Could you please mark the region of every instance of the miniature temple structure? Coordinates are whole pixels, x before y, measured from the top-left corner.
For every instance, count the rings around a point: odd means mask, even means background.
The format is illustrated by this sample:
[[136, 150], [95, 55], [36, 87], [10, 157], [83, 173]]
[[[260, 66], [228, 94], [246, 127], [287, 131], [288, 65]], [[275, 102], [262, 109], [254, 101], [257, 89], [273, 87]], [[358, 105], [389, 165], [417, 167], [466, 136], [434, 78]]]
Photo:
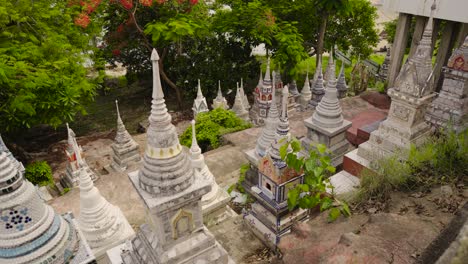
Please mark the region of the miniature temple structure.
[[293, 96], [296, 102], [296, 103], [300, 100], [300, 96], [302, 94], [298, 91], [297, 84], [296, 80], [292, 80], [292, 82], [288, 85], [290, 94]]
[[227, 192], [218, 186], [213, 175], [206, 164], [201, 149], [198, 145], [196, 137], [195, 126], [195, 121], [192, 119], [192, 142], [190, 150], [189, 149], [191, 163], [195, 170], [201, 174], [203, 180], [211, 184], [211, 191], [203, 196], [201, 202], [204, 222], [208, 225], [216, 224], [232, 215], [232, 211], [227, 205], [231, 198]]
[[19, 172], [23, 174], [24, 174], [25, 170], [25, 169], [24, 165], [15, 158], [11, 152], [7, 147], [2, 138], [0, 134], [0, 152], [4, 152], [7, 154], [8, 158], [12, 160], [12, 161], [16, 166]]
[[28, 181], [18, 169], [17, 165], [12, 161], [4, 150], [0, 150], [0, 262], [20, 264], [33, 263], [43, 263], [60, 264], [64, 263], [75, 264], [81, 264], [96, 263], [94, 256], [71, 213], [66, 214], [62, 216], [57, 213], [39, 197], [32, 183]]
[[267, 118], [268, 114], [272, 101], [272, 95], [273, 91], [272, 80], [270, 74], [270, 58], [268, 58], [266, 68], [265, 77], [263, 80], [261, 69], [260, 74], [259, 82], [256, 87], [254, 93], [255, 100], [254, 105], [250, 111], [250, 115], [254, 124], [257, 125], [264, 125]]
[[300, 106], [302, 111], [304, 111], [308, 108], [310, 100], [312, 99], [312, 94], [310, 86], [309, 73], [307, 72], [303, 88], [302, 88], [300, 96]]
[[325, 93], [324, 83], [323, 76], [321, 60], [321, 56], [319, 56], [318, 59], [319, 60], [313, 80], [312, 91], [312, 98], [309, 102], [309, 106], [311, 109], [315, 109], [322, 99]]
[[218, 83], [218, 88], [217, 97], [214, 99], [213, 100], [212, 108], [214, 109], [218, 108], [227, 109], [225, 110], [229, 109], [229, 106], [226, 99], [225, 98], [222, 93], [220, 82], [219, 80]]
[[111, 263], [137, 264], [200, 263], [232, 263], [227, 253], [203, 224], [202, 206], [201, 205], [202, 197], [211, 191], [211, 182], [205, 181], [201, 173], [193, 168], [188, 154], [181, 146], [174, 126], [166, 107], [160, 79], [158, 62], [159, 56], [154, 49], [151, 56], [153, 68], [153, 96], [151, 112], [149, 119], [150, 123], [147, 132], [147, 145], [142, 166], [138, 171], [129, 173], [129, 178], [140, 197], [143, 200], [148, 222], [142, 225], [135, 238], [127, 242], [119, 260]]
[[338, 98], [341, 99], [346, 97], [348, 89], [348, 87], [346, 83], [346, 81], [344, 69], [344, 62], [342, 62], [340, 71], [336, 87], [338, 92]]
[[[68, 140], [67, 147], [65, 151], [68, 160], [65, 173], [61, 179], [62, 186], [71, 188], [75, 187], [79, 185], [79, 174], [80, 168], [77, 161], [76, 156], [75, 150], [73, 148], [74, 141], [76, 136], [73, 130], [69, 128], [68, 122], [67, 124]], [[85, 168], [89, 173], [92, 180], [95, 181], [99, 178], [98, 177], [95, 172], [91, 169], [85, 160], [83, 155], [83, 151], [81, 147], [79, 147], [80, 154], [83, 163], [82, 168]]]
[[117, 130], [115, 139], [111, 147], [113, 151], [112, 154], [112, 158], [111, 167], [118, 171], [125, 171], [130, 163], [140, 161], [141, 159], [139, 151], [139, 146], [126, 129], [124, 124], [121, 118], [118, 105], [118, 101], [116, 99], [117, 121]]
[[[395, 86], [388, 90], [388, 94], [392, 100], [387, 119], [380, 124], [378, 129], [372, 132], [368, 141], [359, 145], [358, 149], [346, 154], [350, 160], [349, 164], [355, 162], [356, 166], [375, 168], [375, 161], [387, 157], [394, 155], [399, 155], [399, 158], [403, 159], [412, 145], [417, 147], [424, 143], [428, 137], [430, 132], [430, 127], [424, 120], [427, 108], [435, 95], [433, 88], [432, 50], [431, 45], [433, 24], [431, 15], [423, 33], [422, 39], [415, 52], [408, 60], [400, 72], [395, 82]], [[435, 10], [435, 3], [431, 8]]]
[[207, 112], [209, 111], [207, 101], [206, 103], [206, 98], [203, 96], [200, 83], [200, 79], [198, 79], [197, 94], [197, 96], [194, 101], [192, 109], [195, 118], [196, 116], [196, 115], [203, 112]]
[[388, 76], [388, 72], [390, 64], [391, 53], [391, 49], [389, 48], [387, 48], [387, 52], [384, 61], [381, 66], [378, 73], [379, 78], [383, 81], [386, 81]]
[[241, 95], [243, 99], [243, 104], [246, 111], [249, 111], [251, 107], [250, 106], [247, 95], [246, 94], [244, 90], [243, 84], [243, 80], [241, 77], [241, 83], [239, 88], [240, 90]]
[[[332, 62], [329, 77], [323, 98], [315, 109], [315, 111], [311, 117], [303, 121], [307, 129], [307, 136], [302, 139], [302, 145], [307, 152], [317, 144], [324, 144], [331, 151], [332, 165], [336, 167], [342, 164], [343, 160], [343, 155], [347, 152], [350, 145], [346, 138], [346, 130], [353, 124], [343, 118], [342, 109], [338, 97], [338, 91], [336, 87], [337, 82], [336, 80], [334, 64]], [[321, 80], [320, 75], [317, 80], [317, 82]]]
[[279, 152], [279, 148], [290, 140], [289, 125], [287, 112], [288, 90], [286, 85], [283, 90], [282, 103], [282, 113], [276, 129], [275, 137], [271, 142], [270, 147], [265, 155], [258, 160], [257, 180], [255, 185], [245, 190], [257, 200], [252, 205], [250, 210], [244, 215], [244, 219], [250, 229], [266, 244], [274, 250], [280, 241], [281, 236], [289, 232], [293, 223], [297, 221], [305, 221], [308, 217], [308, 211], [299, 208], [289, 211], [287, 204], [288, 191], [304, 181], [304, 175], [295, 171], [287, 166], [285, 161], [281, 159]]
[[84, 164], [81, 158], [79, 148], [75, 139], [74, 148], [76, 155], [78, 166], [80, 197], [80, 214], [77, 219], [78, 225], [98, 261], [104, 257], [107, 250], [133, 237], [135, 234], [132, 228], [119, 208], [111, 204], [100, 194], [99, 190], [95, 187], [90, 174], [86, 167], [82, 167]]
[[[281, 108], [283, 94], [282, 93], [284, 86], [284, 84], [281, 77], [281, 70], [278, 66], [278, 70], [273, 72], [275, 86], [276, 98], [277, 108]], [[291, 115], [295, 112], [298, 105], [296, 102], [296, 98], [290, 91], [287, 96], [288, 100], [288, 106], [287, 110], [289, 115]]]
[[447, 66], [443, 68], [444, 79], [442, 88], [438, 96], [431, 104], [426, 115], [426, 120], [436, 127], [442, 127], [446, 128], [450, 126], [457, 132], [461, 132], [468, 128], [468, 35], [460, 48], [455, 50], [449, 60]]
[[236, 94], [234, 104], [231, 110], [232, 111], [240, 118], [248, 122], [250, 121], [249, 113], [244, 106], [244, 99], [243, 94], [242, 96], [239, 86], [236, 90]]

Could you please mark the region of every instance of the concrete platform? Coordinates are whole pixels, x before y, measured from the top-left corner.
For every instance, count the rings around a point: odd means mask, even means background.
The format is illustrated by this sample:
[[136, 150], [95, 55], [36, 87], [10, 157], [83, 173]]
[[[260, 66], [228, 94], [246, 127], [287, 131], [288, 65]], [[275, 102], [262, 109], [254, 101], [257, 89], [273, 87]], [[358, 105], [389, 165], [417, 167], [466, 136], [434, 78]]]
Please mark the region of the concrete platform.
[[[360, 180], [356, 177], [344, 170], [343, 170], [330, 177], [330, 184], [334, 187], [333, 192], [338, 198], [346, 200], [350, 200], [356, 195], [360, 185]], [[332, 190], [328, 189], [326, 193], [332, 193]]]
[[357, 133], [357, 145], [359, 145], [369, 140], [371, 132], [377, 130], [381, 122], [382, 122], [387, 118], [383, 118], [383, 119], [376, 121], [368, 125], [358, 128]]
[[349, 152], [344, 156], [343, 161], [343, 170], [352, 175], [359, 178], [360, 176], [361, 171], [365, 168], [370, 168], [370, 162], [367, 160], [357, 155], [358, 149], [356, 149], [350, 152]]

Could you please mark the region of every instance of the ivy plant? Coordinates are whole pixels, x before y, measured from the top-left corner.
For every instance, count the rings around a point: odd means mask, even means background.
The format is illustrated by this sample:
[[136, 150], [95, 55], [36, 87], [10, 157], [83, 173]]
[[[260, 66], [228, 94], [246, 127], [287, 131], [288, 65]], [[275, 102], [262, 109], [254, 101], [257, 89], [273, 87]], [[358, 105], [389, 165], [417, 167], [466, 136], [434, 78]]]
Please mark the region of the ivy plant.
[[328, 194], [326, 190], [333, 190], [333, 186], [330, 183], [329, 176], [337, 170], [331, 163], [330, 153], [324, 144], [318, 144], [311, 148], [308, 155], [302, 155], [303, 150], [301, 142], [294, 138], [280, 147], [280, 154], [282, 159], [286, 161], [287, 166], [295, 170], [304, 174], [304, 183], [296, 185], [293, 189], [289, 190], [288, 195], [288, 205], [289, 211], [297, 207], [304, 209], [319, 208], [321, 212], [328, 211], [328, 221], [331, 222], [337, 219], [341, 215], [348, 216], [352, 215], [346, 202], [338, 200], [333, 194]]

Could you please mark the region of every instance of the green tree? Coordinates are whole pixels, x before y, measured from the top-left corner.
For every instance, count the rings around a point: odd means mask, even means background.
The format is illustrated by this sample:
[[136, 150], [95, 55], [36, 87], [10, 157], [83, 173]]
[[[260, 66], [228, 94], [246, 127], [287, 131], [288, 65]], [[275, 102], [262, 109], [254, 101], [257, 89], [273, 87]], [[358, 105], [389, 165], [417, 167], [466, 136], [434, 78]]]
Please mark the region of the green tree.
[[[135, 1], [135, 5], [128, 10], [120, 4], [108, 5], [103, 15], [106, 22], [105, 46], [104, 53], [109, 62], [122, 62], [127, 68], [128, 75], [148, 79], [151, 72], [151, 64], [148, 58], [152, 48], [156, 47], [160, 54], [160, 71], [164, 84], [172, 89], [175, 93], [180, 107], [182, 103], [184, 95], [194, 95], [197, 79], [201, 79], [204, 95], [210, 97], [214, 97], [217, 87], [217, 81], [221, 80], [224, 91], [235, 88], [236, 82], [242, 78], [254, 80], [259, 66], [255, 59], [250, 56], [251, 48], [243, 42], [231, 37], [213, 32], [211, 27], [213, 17], [208, 14], [209, 9], [216, 10], [217, 6], [208, 5], [202, 1], [184, 1], [168, 0], [166, 1], [154, 1], [147, 5], [142, 5]], [[229, 72], [229, 77], [225, 74]]]
[[67, 8], [67, 1], [51, 0], [4, 0], [0, 6], [0, 87], [0, 125], [4, 130], [9, 131], [41, 124], [48, 124], [56, 127], [63, 122], [72, 120], [76, 113], [85, 111], [82, 103], [93, 98], [96, 84], [86, 78], [87, 72], [84, 65], [86, 58], [90, 58], [94, 48], [91, 41], [94, 34], [100, 30], [98, 24], [85, 29], [79, 24], [87, 21], [85, 17], [81, 17], [75, 21], [75, 17], [79, 12], [81, 7]]

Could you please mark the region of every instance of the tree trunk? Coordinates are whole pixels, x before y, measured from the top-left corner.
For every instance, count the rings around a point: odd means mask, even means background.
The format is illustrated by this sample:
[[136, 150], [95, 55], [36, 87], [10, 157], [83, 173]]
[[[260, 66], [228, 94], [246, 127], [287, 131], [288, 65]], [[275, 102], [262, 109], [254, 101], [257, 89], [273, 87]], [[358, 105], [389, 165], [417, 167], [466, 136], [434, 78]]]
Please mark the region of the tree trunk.
[[[317, 43], [317, 50], [316, 54], [318, 55], [322, 55], [324, 46], [324, 40], [326, 27], [328, 18], [328, 14], [324, 13], [322, 19], [322, 23], [320, 24], [319, 33], [319, 37]], [[316, 62], [318, 65], [318, 60]]]
[[179, 88], [176, 84], [172, 82], [166, 74], [164, 70], [164, 68], [162, 62], [164, 58], [167, 53], [167, 48], [163, 48], [163, 53], [160, 60], [159, 61], [159, 65], [160, 73], [162, 78], [171, 88], [175, 90], [177, 99], [177, 102], [179, 110], [182, 110], [182, 99], [181, 92]]

